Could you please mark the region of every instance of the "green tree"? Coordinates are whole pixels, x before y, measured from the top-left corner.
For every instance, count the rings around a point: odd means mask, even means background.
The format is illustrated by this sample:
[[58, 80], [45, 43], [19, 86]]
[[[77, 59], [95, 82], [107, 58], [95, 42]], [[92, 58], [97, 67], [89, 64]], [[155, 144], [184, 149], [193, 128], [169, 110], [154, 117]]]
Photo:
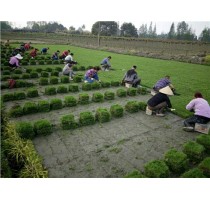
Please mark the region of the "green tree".
[[204, 28], [200, 35], [199, 40], [202, 41], [206, 42], [210, 42], [210, 28]]
[[142, 38], [147, 38], [147, 24], [142, 24], [139, 29], [139, 37]]
[[0, 27], [2, 31], [3, 30], [12, 30], [13, 29], [9, 23], [8, 21], [1, 21], [0, 25], [2, 26]]
[[116, 36], [117, 34], [118, 29], [118, 25], [117, 22], [113, 21], [98, 21], [93, 24], [92, 29], [91, 31], [93, 35], [98, 35], [99, 32], [101, 36]]
[[174, 22], [173, 22], [170, 28], [170, 30], [168, 34], [168, 39], [175, 39], [176, 37], [175, 27]]
[[189, 41], [195, 40], [197, 39], [195, 34], [193, 33], [191, 28], [189, 28], [189, 26], [185, 21], [181, 21], [183, 22], [178, 23], [177, 28], [177, 34], [176, 38], [179, 40], [191, 40]]
[[128, 37], [138, 37], [137, 30], [135, 26], [131, 23], [123, 23], [121, 27], [121, 36]]

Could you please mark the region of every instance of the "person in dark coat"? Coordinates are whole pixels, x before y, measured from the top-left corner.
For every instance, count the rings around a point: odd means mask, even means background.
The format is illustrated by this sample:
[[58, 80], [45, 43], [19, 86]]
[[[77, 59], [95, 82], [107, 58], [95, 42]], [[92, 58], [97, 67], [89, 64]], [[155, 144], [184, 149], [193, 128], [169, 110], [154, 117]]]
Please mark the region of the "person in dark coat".
[[150, 110], [152, 113], [152, 111], [156, 111], [156, 115], [159, 116], [166, 116], [163, 114], [163, 110], [166, 108], [172, 108], [172, 105], [168, 96], [169, 95], [173, 95], [173, 93], [169, 86], [167, 86], [159, 90], [159, 93], [158, 93], [149, 99], [147, 103], [147, 110]]

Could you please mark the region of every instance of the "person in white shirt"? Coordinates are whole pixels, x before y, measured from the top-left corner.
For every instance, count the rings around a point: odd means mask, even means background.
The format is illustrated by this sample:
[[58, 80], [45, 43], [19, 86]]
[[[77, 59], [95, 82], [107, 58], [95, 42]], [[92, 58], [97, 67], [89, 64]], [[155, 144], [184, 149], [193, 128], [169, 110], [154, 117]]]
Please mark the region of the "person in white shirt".
[[74, 73], [72, 67], [73, 69], [73, 64], [72, 64], [70, 60], [70, 62], [68, 61], [66, 65], [64, 67], [62, 71], [63, 75], [68, 75], [69, 76], [69, 80], [73, 80], [73, 76], [76, 74]]

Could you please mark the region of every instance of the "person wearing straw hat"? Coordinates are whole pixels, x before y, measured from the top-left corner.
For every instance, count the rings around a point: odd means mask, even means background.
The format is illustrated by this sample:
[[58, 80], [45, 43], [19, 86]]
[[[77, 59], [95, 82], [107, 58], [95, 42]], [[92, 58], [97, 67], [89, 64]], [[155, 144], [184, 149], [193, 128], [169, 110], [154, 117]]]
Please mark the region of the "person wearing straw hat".
[[196, 122], [197, 123], [202, 124], [207, 124], [210, 120], [210, 107], [207, 101], [205, 100], [200, 92], [196, 92], [194, 95], [194, 99], [189, 102], [186, 107], [187, 110], [194, 112], [194, 115], [189, 118], [188, 118], [184, 121], [184, 125], [183, 130], [189, 132], [194, 131]]
[[16, 69], [16, 68], [20, 67], [20, 60], [24, 58], [19, 54], [16, 55], [10, 58], [9, 65], [12, 69]]
[[169, 95], [174, 95], [170, 87], [168, 86], [167, 86], [163, 88], [158, 91], [160, 92], [150, 98], [147, 103], [147, 110], [150, 110], [152, 114], [152, 111], [154, 111], [156, 112], [156, 116], [166, 116], [163, 114], [163, 110], [166, 108], [172, 108], [172, 105], [168, 96]]

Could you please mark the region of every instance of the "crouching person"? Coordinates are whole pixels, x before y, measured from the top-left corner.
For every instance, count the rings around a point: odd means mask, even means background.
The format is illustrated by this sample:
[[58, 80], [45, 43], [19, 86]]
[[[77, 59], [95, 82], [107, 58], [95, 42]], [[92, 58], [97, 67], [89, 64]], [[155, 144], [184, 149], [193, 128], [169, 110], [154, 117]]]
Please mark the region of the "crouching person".
[[69, 80], [73, 80], [73, 76], [76, 74], [73, 72], [73, 64], [71, 62], [67, 62], [67, 63], [64, 67], [62, 73], [63, 71], [63, 75], [68, 75], [69, 76]]
[[187, 110], [194, 112], [194, 114], [192, 117], [188, 118], [184, 121], [184, 125], [183, 130], [188, 131], [194, 131], [195, 125], [197, 123], [203, 124], [207, 124], [210, 120], [210, 107], [207, 101], [205, 100], [200, 92], [196, 92], [194, 95], [194, 99], [190, 101], [188, 105], [186, 107]]
[[92, 68], [94, 69], [89, 69], [86, 73], [84, 77], [84, 82], [93, 83], [95, 81], [99, 81], [98, 72], [98, 71], [102, 69], [98, 66], [96, 67]]
[[136, 70], [136, 68], [138, 67], [134, 66], [129, 70], [127, 71], [123, 78], [122, 83], [126, 83], [132, 85], [132, 87], [136, 87], [135, 88], [139, 86], [140, 86], [141, 79], [139, 78], [137, 73]]
[[165, 116], [163, 112], [165, 108], [172, 108], [172, 106], [169, 98], [168, 95], [173, 95], [173, 93], [169, 86], [167, 86], [163, 88], [158, 91], [160, 92], [150, 98], [147, 103], [147, 111], [151, 111], [151, 115], [153, 110], [154, 111], [155, 111], [157, 116]]

